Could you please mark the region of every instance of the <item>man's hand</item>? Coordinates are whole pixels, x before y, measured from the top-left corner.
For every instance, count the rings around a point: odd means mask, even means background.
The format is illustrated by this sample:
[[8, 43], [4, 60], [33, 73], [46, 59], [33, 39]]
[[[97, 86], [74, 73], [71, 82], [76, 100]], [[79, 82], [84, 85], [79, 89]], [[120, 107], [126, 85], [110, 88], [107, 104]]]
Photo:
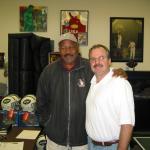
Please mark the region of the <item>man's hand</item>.
[[119, 69], [113, 69], [113, 73], [114, 71], [113, 76], [119, 77], [117, 76], [119, 76], [123, 78], [127, 79], [128, 77], [127, 73], [121, 68], [117, 68]]

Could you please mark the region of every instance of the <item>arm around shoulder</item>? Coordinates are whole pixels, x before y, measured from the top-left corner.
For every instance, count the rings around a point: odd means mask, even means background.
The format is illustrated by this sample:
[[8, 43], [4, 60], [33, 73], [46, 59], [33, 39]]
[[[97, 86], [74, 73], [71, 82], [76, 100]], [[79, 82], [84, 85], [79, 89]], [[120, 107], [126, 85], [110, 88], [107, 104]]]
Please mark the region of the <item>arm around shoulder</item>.
[[117, 68], [119, 69], [113, 69], [113, 73], [114, 71], [113, 76], [119, 77], [117, 76], [119, 76], [123, 78], [127, 79], [128, 77], [127, 73], [121, 68]]

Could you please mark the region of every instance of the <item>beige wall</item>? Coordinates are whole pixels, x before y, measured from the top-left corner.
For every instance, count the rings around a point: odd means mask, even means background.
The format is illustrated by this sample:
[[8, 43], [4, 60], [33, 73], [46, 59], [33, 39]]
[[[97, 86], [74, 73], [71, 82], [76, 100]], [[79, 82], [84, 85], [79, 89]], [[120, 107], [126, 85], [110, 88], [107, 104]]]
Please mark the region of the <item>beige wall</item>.
[[[150, 34], [150, 0], [0, 0], [0, 22], [1, 20], [0, 27], [0, 52], [6, 52], [6, 58], [7, 60], [8, 42], [8, 33], [19, 33], [19, 5], [27, 5], [31, 4], [36, 6], [40, 5], [48, 7], [48, 28], [47, 32], [35, 33], [38, 35], [49, 37], [55, 41], [55, 51], [57, 51], [57, 42], [59, 37], [60, 31], [60, 10], [89, 10], [89, 23], [88, 34], [89, 38], [88, 46], [84, 47], [81, 47], [82, 56], [87, 58], [88, 54], [88, 50], [93, 44], [100, 43], [107, 45], [109, 48], [109, 36], [110, 28], [109, 21], [110, 17], [144, 17], [144, 62], [137, 65], [136, 70], [150, 70], [150, 57], [149, 59], [150, 53], [150, 42], [149, 38]], [[3, 71], [1, 68], [0, 73], [0, 82], [6, 82], [8, 79], [3, 77]], [[125, 68], [125, 63], [113, 63], [113, 66], [118, 68], [119, 67]]]

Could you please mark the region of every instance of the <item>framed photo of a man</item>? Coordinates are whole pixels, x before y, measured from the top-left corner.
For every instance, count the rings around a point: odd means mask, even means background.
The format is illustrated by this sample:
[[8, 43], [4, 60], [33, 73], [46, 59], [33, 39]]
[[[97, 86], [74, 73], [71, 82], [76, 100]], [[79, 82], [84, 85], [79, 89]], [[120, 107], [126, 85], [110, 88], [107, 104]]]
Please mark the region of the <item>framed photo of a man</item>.
[[60, 34], [66, 33], [69, 32], [73, 33], [76, 37], [80, 46], [87, 46], [88, 44], [88, 18], [89, 14], [88, 10], [61, 10], [60, 13]]
[[138, 18], [120, 17], [111, 17], [110, 20], [110, 51], [112, 62], [128, 62], [129, 60], [133, 60], [137, 62], [143, 62], [143, 51], [144, 25], [144, 18]]
[[31, 5], [27, 6], [21, 6], [19, 7], [20, 15], [20, 32], [47, 32], [47, 19], [48, 7], [44, 6], [36, 6]]

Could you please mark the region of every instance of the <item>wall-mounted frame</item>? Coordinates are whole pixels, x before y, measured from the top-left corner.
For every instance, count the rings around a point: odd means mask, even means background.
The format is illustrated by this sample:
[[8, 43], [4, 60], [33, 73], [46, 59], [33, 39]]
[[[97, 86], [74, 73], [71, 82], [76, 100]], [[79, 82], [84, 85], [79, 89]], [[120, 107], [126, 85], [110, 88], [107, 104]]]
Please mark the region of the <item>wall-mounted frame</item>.
[[47, 30], [47, 19], [48, 7], [42, 6], [36, 6], [30, 5], [28, 6], [21, 6], [19, 7], [20, 15], [20, 32], [46, 32]]
[[137, 62], [143, 62], [143, 50], [144, 32], [144, 18], [138, 18], [120, 17], [110, 17], [110, 53], [112, 61], [113, 62], [127, 62], [132, 59], [136, 61]]
[[3, 69], [4, 67], [4, 60], [5, 54], [6, 53], [0, 52], [0, 69]]
[[60, 53], [58, 52], [49, 52], [48, 57], [48, 62], [51, 63], [55, 61], [59, 58], [60, 58]]
[[78, 40], [79, 45], [84, 46], [88, 45], [88, 24], [89, 14], [88, 10], [61, 10], [60, 13], [60, 34], [61, 34], [65, 33], [70, 32], [74, 34]]

